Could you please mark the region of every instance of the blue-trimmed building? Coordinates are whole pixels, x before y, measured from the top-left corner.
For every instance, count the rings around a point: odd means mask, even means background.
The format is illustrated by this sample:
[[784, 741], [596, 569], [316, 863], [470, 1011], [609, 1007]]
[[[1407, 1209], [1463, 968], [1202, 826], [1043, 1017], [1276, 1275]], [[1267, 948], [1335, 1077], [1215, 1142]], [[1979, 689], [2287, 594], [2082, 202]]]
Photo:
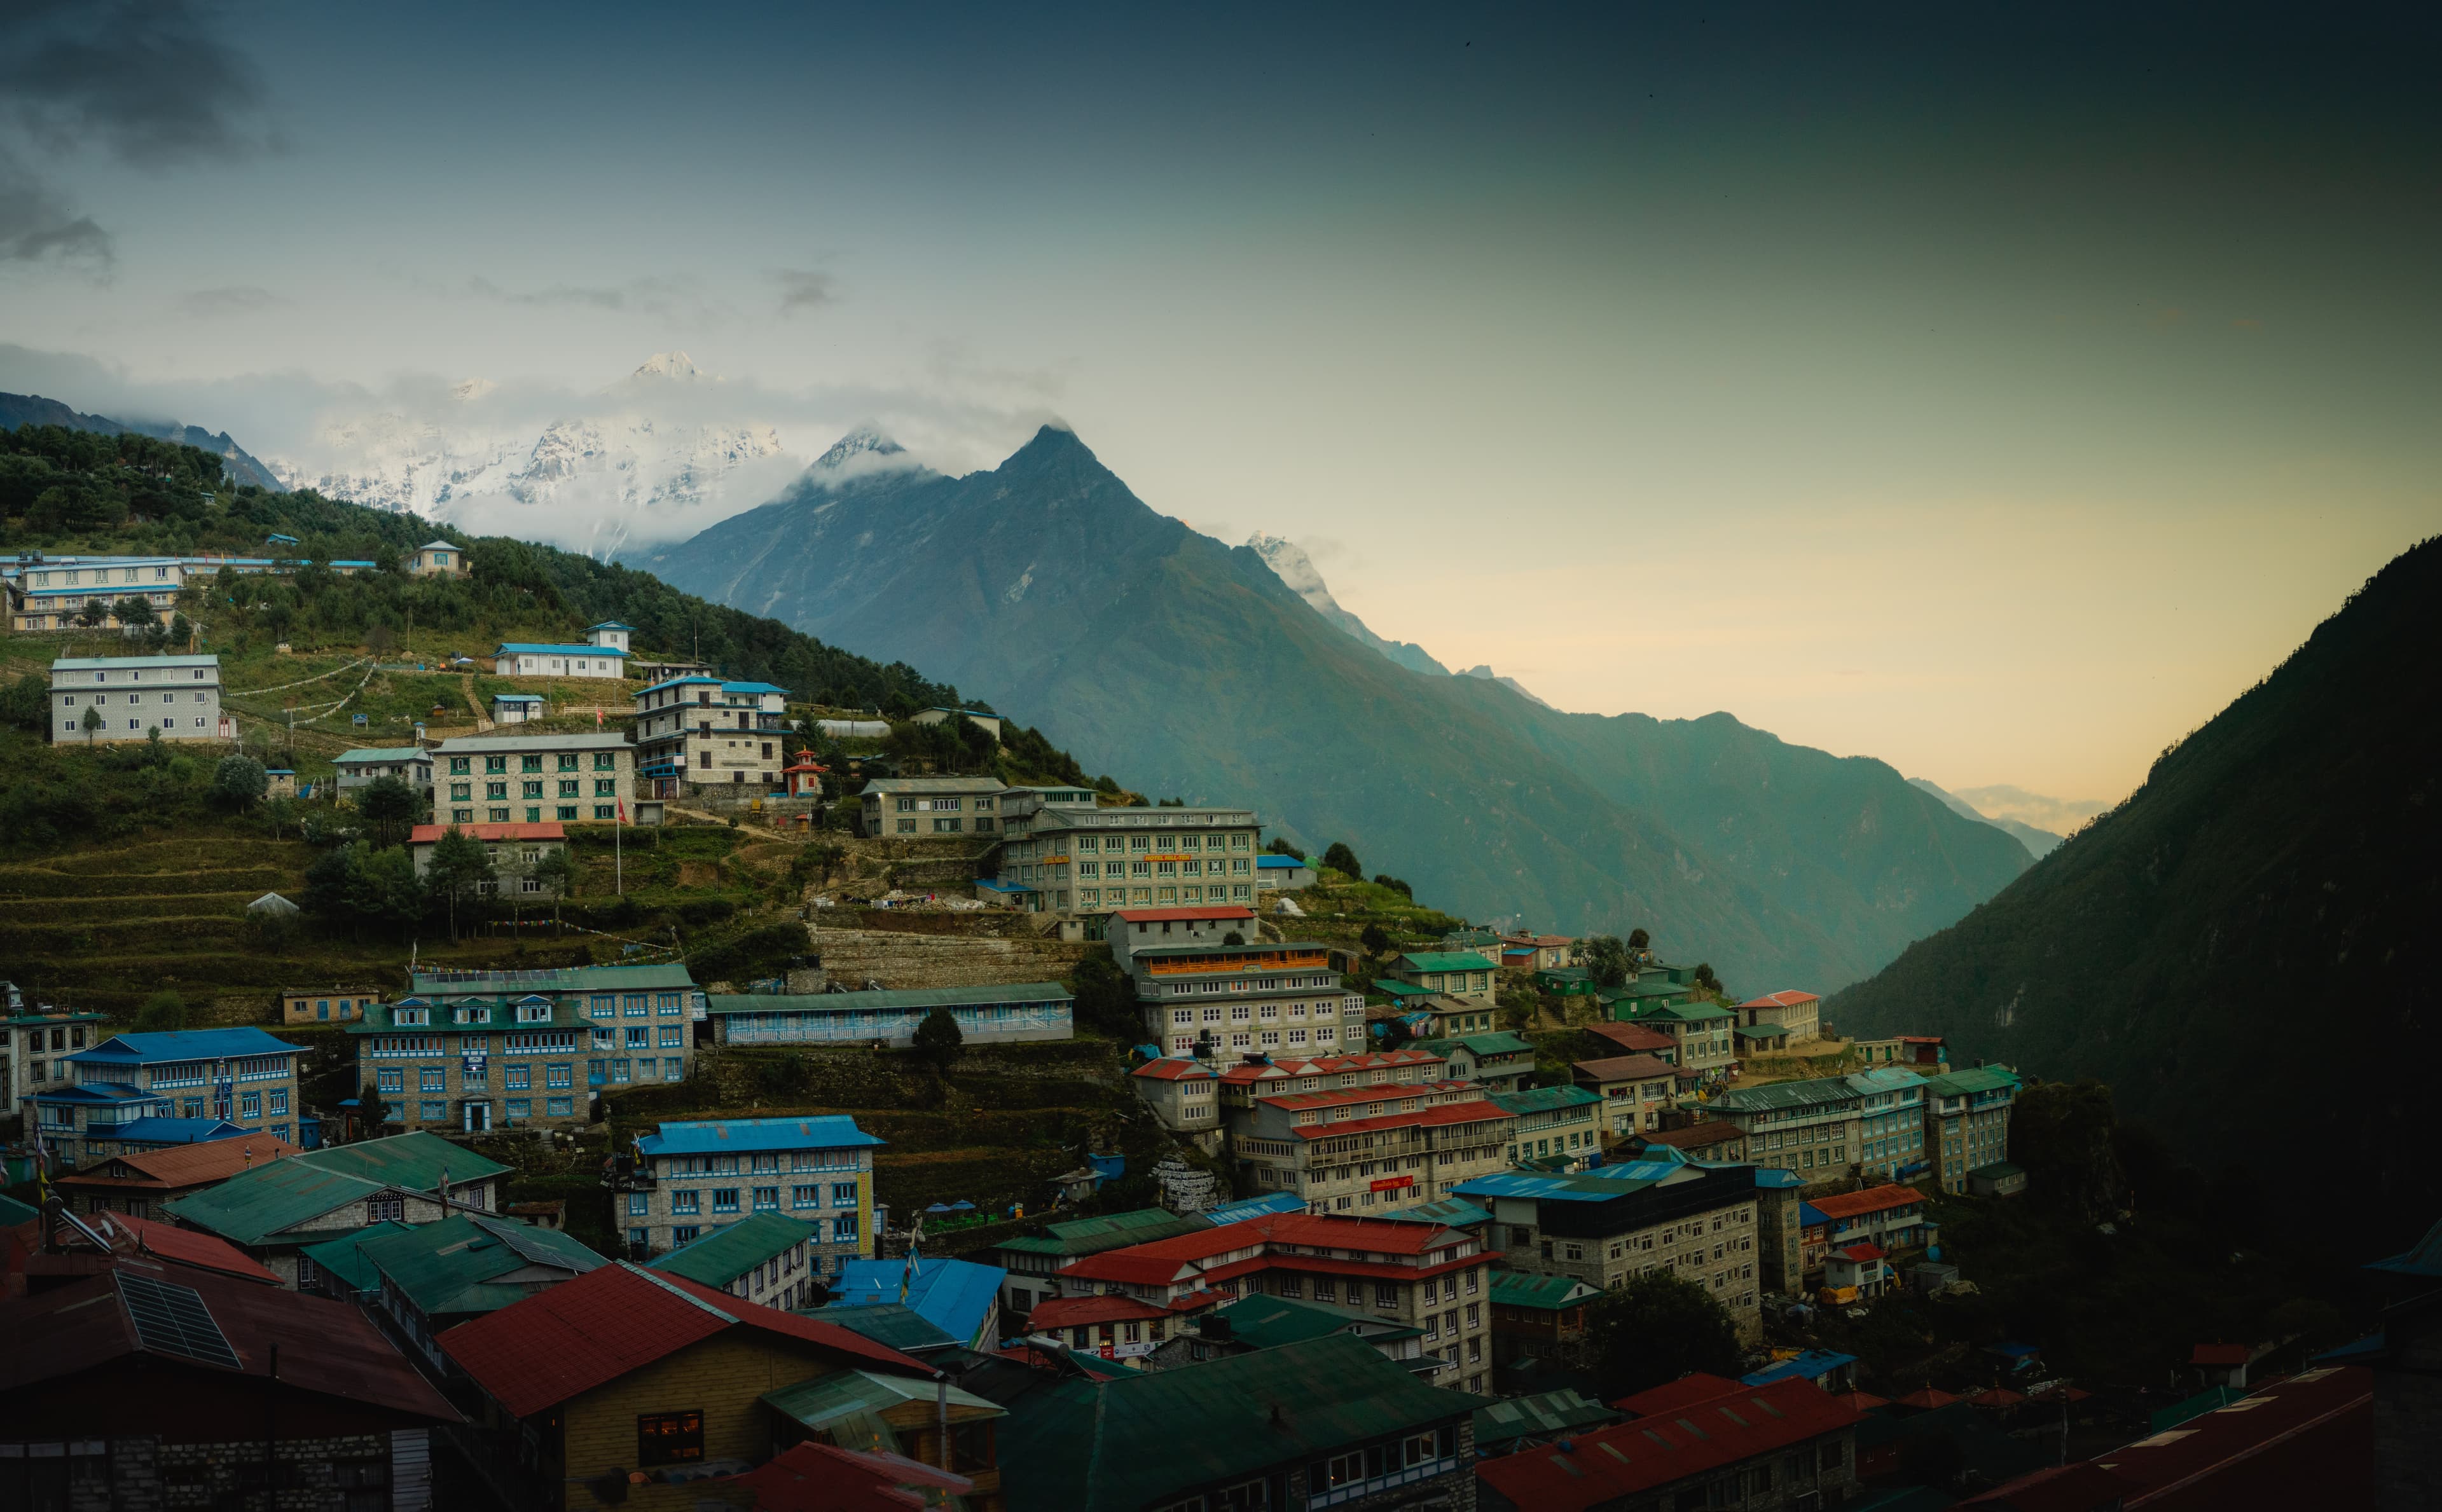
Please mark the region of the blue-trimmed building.
[[917, 1028], [935, 1008], [949, 1009], [967, 1045], [1072, 1039], [1074, 996], [1057, 981], [981, 986], [803, 994], [713, 994], [707, 1001], [714, 1040], [722, 1045], [912, 1045]]
[[[64, 1057], [76, 1079], [70, 1086], [53, 1083], [33, 1094], [39, 1134], [64, 1168], [123, 1153], [122, 1131], [150, 1120], [224, 1120], [289, 1139], [298, 1117], [297, 1047], [251, 1027], [117, 1035]], [[138, 1148], [155, 1147], [148, 1139]]]
[[589, 732], [453, 737], [430, 750], [434, 824], [618, 823], [618, 803], [629, 794], [634, 776], [634, 748], [624, 734]]
[[789, 1217], [814, 1226], [808, 1251], [814, 1275], [836, 1278], [847, 1262], [874, 1255], [873, 1156], [886, 1141], [861, 1129], [850, 1116], [828, 1115], [665, 1122], [637, 1140], [632, 1172], [618, 1182], [616, 1220], [633, 1254], [649, 1257], [684, 1248], [759, 1213]]
[[501, 643], [495, 654], [495, 673], [501, 676], [513, 676], [625, 680], [626, 650], [592, 644]]
[[638, 693], [634, 706], [638, 769], [651, 797], [675, 798], [705, 786], [770, 792], [783, 786], [786, 690], [769, 683], [727, 680], [704, 675], [685, 675], [659, 682]]
[[476, 1134], [502, 1127], [568, 1126], [591, 1122], [590, 1099], [632, 1085], [682, 1082], [692, 1072], [695, 1025], [703, 1018], [704, 999], [683, 964], [416, 974], [409, 996], [374, 1007], [346, 1029], [356, 1048], [357, 1084], [374, 1084], [385, 1124], [410, 1130], [450, 1127]]

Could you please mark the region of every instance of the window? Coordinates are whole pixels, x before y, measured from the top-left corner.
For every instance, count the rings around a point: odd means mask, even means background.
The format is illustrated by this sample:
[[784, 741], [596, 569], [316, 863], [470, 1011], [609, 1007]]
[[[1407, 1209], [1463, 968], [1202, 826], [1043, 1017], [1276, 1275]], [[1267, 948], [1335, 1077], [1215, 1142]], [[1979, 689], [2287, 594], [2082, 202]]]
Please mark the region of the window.
[[701, 1191], [691, 1189], [672, 1191], [672, 1211], [673, 1214], [693, 1215], [701, 1212]]
[[831, 1184], [831, 1202], [833, 1206], [854, 1206], [857, 1201], [857, 1183], [851, 1181]]
[[419, 1091], [426, 1093], [440, 1093], [446, 1091], [446, 1067], [427, 1066], [419, 1069]]
[[726, 1189], [712, 1189], [713, 1211], [718, 1212], [735, 1212], [739, 1211], [739, 1189], [730, 1188]]
[[641, 1414], [637, 1417], [638, 1465], [645, 1466], [690, 1464], [704, 1459], [702, 1413], [699, 1411]]
[[368, 1215], [372, 1222], [403, 1222], [405, 1215], [405, 1196], [396, 1193], [380, 1193], [368, 1201]]
[[756, 1211], [777, 1211], [779, 1207], [779, 1190], [776, 1186], [769, 1187], [758, 1186], [753, 1189], [753, 1207]]
[[806, 1209], [819, 1206], [819, 1187], [815, 1185], [797, 1185], [791, 1188], [791, 1207], [798, 1209]]

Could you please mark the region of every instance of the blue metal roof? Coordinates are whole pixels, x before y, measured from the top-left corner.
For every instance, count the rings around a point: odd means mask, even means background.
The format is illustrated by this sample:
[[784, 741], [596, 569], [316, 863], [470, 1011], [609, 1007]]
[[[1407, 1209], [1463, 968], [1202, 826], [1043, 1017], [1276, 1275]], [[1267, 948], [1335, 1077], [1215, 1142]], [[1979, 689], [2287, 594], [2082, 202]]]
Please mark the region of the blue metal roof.
[[841, 1115], [668, 1122], [660, 1125], [658, 1132], [642, 1137], [638, 1146], [646, 1155], [703, 1154], [882, 1146], [888, 1141], [861, 1130], [852, 1117]]
[[1856, 1363], [1858, 1357], [1828, 1351], [1808, 1351], [1789, 1360], [1740, 1377], [1741, 1383], [1755, 1388], [1790, 1378], [1814, 1379], [1832, 1372]]
[[1801, 1201], [1799, 1205], [1799, 1219], [1801, 1226], [1829, 1225], [1832, 1221], [1829, 1216], [1810, 1203]]
[[1635, 1165], [1608, 1168], [1601, 1173], [1571, 1175], [1516, 1171], [1497, 1173], [1457, 1184], [1450, 1190], [1464, 1195], [1593, 1202], [1612, 1201], [1650, 1185], [1671, 1168], [1646, 1167], [1656, 1175], [1638, 1178]]
[[92, 1047], [66, 1057], [76, 1063], [107, 1062], [143, 1064], [298, 1053], [301, 1047], [277, 1039], [258, 1028], [245, 1027], [196, 1030], [119, 1033]]
[[1482, 1208], [1457, 1197], [1448, 1197], [1434, 1201], [1374, 1215], [1379, 1221], [1428, 1223], [1455, 1228], [1467, 1228], [1489, 1222], [1492, 1215]]
[[262, 1132], [220, 1119], [146, 1117], [119, 1124], [115, 1137], [123, 1143], [144, 1143], [157, 1145], [181, 1145], [206, 1142]]
[[1769, 1167], [1759, 1167], [1756, 1171], [1756, 1184], [1760, 1188], [1781, 1189], [1801, 1187], [1805, 1184], [1803, 1178], [1794, 1172]]
[[902, 1303], [900, 1288], [903, 1280], [907, 1287], [903, 1304], [963, 1344], [976, 1345], [1008, 1272], [1000, 1267], [948, 1258], [918, 1259], [913, 1278], [908, 1278], [905, 1260], [846, 1260], [834, 1292], [838, 1303], [852, 1305]]
[[1224, 1204], [1206, 1211], [1202, 1215], [1217, 1227], [1276, 1214], [1303, 1212], [1307, 1205], [1300, 1196], [1286, 1193], [1272, 1193], [1254, 1198]]
[[724, 692], [751, 693], [759, 694], [770, 693], [786, 694], [787, 689], [765, 682], [724, 682], [720, 684]]
[[138, 1102], [149, 1102], [155, 1100], [152, 1093], [130, 1084], [86, 1082], [75, 1085], [36, 1092], [35, 1099], [38, 1102], [59, 1104], [63, 1103], [114, 1105]]
[[1258, 869], [1292, 869], [1308, 865], [1295, 857], [1267, 853], [1257, 857]]
[[629, 654], [623, 650], [586, 644], [567, 645], [526, 643], [501, 643], [497, 652], [556, 654], [623, 658]]
[[541, 703], [545, 701], [542, 696], [524, 693], [494, 693], [491, 700], [496, 703], [511, 702], [527, 703]]

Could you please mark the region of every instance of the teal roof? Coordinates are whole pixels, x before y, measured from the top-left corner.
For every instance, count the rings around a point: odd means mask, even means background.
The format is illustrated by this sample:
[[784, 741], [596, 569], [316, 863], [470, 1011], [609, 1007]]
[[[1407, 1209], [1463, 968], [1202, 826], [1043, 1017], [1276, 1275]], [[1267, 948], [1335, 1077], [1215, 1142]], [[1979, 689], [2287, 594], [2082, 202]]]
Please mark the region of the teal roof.
[[340, 1277], [355, 1292], [371, 1293], [379, 1290], [380, 1275], [360, 1252], [364, 1243], [391, 1234], [411, 1231], [406, 1224], [385, 1221], [366, 1229], [355, 1230], [337, 1239], [303, 1247], [299, 1252], [319, 1269]]
[[430, 751], [418, 747], [401, 748], [368, 748], [349, 750], [333, 758], [334, 764], [400, 763], [430, 760]]
[[548, 994], [571, 992], [645, 991], [691, 988], [697, 985], [683, 963], [629, 966], [594, 966], [489, 971], [455, 970], [416, 973], [410, 978], [412, 994], [423, 997], [498, 996], [512, 998], [536, 993]]
[[799, 1244], [814, 1241], [819, 1235], [814, 1224], [775, 1213], [759, 1212], [717, 1230], [685, 1246], [647, 1262], [650, 1268], [677, 1275], [720, 1289], [748, 1272]]
[[949, 1347], [960, 1341], [911, 1308], [893, 1302], [857, 1305], [836, 1303], [806, 1315], [846, 1328], [868, 1339], [906, 1353]]
[[1735, 1033], [1740, 1040], [1763, 1040], [1787, 1038], [1791, 1031], [1787, 1027], [1779, 1024], [1761, 1024], [1753, 1026], [1741, 1025], [1736, 1027]]
[[1030, 1391], [1027, 1410], [998, 1423], [998, 1464], [1009, 1485], [1026, 1487], [1025, 1505], [1082, 1512], [1127, 1512], [1402, 1434], [1455, 1422], [1485, 1404], [1486, 1399], [1425, 1384], [1366, 1342], [1337, 1334], [1269, 1349], [1259, 1349], [1199, 1364], [1101, 1382], [1066, 1379]]
[[940, 1007], [960, 1007], [1073, 1001], [1071, 993], [1059, 982], [1039, 982], [984, 986], [870, 991], [811, 994], [710, 994], [708, 1011], [714, 1014], [767, 1012], [851, 1012]]
[[1492, 972], [1498, 969], [1495, 963], [1479, 953], [1471, 951], [1406, 953], [1396, 958], [1411, 970], [1425, 973], [1477, 972]]
[[1157, 1207], [1049, 1224], [1045, 1236], [1002, 1240], [996, 1248], [1021, 1252], [1048, 1254], [1074, 1258], [1135, 1244], [1147, 1243], [1213, 1227], [1199, 1215], [1181, 1215]]
[[1659, 1006], [1631, 1010], [1631, 1021], [1644, 1022], [1666, 1019], [1686, 1023], [1704, 1023], [1722, 1019], [1735, 1019], [1737, 1015], [1732, 1011], [1710, 1002], [1695, 1003], [1663, 1004]]
[[1372, 1340], [1420, 1337], [1423, 1329], [1407, 1325], [1358, 1332], [1359, 1326], [1370, 1321], [1367, 1314], [1323, 1304], [1259, 1295], [1247, 1297], [1219, 1310], [1230, 1324], [1232, 1340], [1259, 1349], [1272, 1348], [1339, 1334], [1349, 1334]]
[[1496, 1268], [1491, 1274], [1490, 1300], [1494, 1305], [1554, 1311], [1576, 1305], [1601, 1295], [1598, 1289], [1576, 1278], [1558, 1275], [1539, 1275]]
[[[846, 1420], [878, 1416], [886, 1410], [912, 1402], [931, 1404], [937, 1400], [937, 1383], [919, 1375], [893, 1375], [856, 1370], [839, 1370], [821, 1375], [766, 1394], [759, 1399], [778, 1412], [818, 1432]], [[1007, 1414], [1001, 1406], [955, 1385], [945, 1387], [948, 1402], [954, 1406], [985, 1411], [1000, 1417]], [[820, 1319], [822, 1314], [804, 1315]]]
[[523, 1300], [531, 1293], [523, 1284], [492, 1284], [495, 1279], [535, 1266], [581, 1275], [606, 1263], [602, 1257], [566, 1233], [505, 1219], [459, 1213], [437, 1222], [370, 1238], [359, 1245], [357, 1253], [427, 1317], [489, 1312]]
[[1448, 1197], [1438, 1200], [1370, 1215], [1378, 1221], [1413, 1222], [1432, 1224], [1463, 1230], [1490, 1222], [1491, 1215], [1488, 1211], [1462, 1198]]
[[1421, 1042], [1419, 1047], [1446, 1056], [1450, 1047], [1462, 1047], [1480, 1060], [1525, 1054], [1532, 1057], [1536, 1049], [1534, 1045], [1517, 1035], [1503, 1031], [1441, 1038]]
[[1513, 1092], [1495, 1092], [1487, 1094], [1489, 1101], [1513, 1115], [1553, 1111], [1569, 1107], [1600, 1104], [1604, 1100], [1600, 1094], [1585, 1087], [1568, 1085], [1560, 1086], [1527, 1088]]
[[2001, 1089], [2014, 1089], [2021, 1085], [2021, 1080], [2015, 1072], [2006, 1067], [1994, 1066], [1957, 1071], [1926, 1079], [1927, 1096], [1959, 1096]]
[[1485, 1448], [1524, 1437], [1559, 1434], [1618, 1421], [1621, 1413], [1573, 1390], [1565, 1389], [1533, 1395], [1502, 1399], [1479, 1410], [1474, 1413], [1475, 1442], [1481, 1453]]
[[33, 1220], [39, 1216], [39, 1210], [17, 1199], [0, 1193], [0, 1227], [13, 1228]]
[[1388, 978], [1375, 980], [1370, 984], [1371, 989], [1395, 998], [1417, 997], [1430, 997], [1435, 995], [1431, 991], [1415, 985]]
[[348, 1204], [391, 1188], [422, 1192], [436, 1191], [446, 1172], [452, 1186], [504, 1174], [508, 1169], [428, 1133], [419, 1132], [290, 1155], [164, 1204], [164, 1214], [243, 1246], [287, 1242], [289, 1231]]

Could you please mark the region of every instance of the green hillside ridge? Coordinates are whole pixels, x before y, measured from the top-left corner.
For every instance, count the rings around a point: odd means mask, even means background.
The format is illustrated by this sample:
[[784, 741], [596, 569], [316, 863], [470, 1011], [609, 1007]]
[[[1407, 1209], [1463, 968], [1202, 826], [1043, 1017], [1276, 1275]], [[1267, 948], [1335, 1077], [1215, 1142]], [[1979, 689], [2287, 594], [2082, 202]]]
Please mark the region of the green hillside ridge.
[[1793, 746], [1721, 714], [1694, 721], [1559, 714], [1481, 677], [1425, 677], [1389, 662], [1321, 617], [1248, 548], [1230, 548], [1148, 508], [1070, 432], [1048, 427], [997, 468], [954, 479], [911, 466], [834, 482], [819, 470], [789, 497], [717, 524], [690, 541], [634, 558], [678, 585], [879, 655], [910, 660], [1036, 718], [1053, 740], [1090, 747], [1155, 791], [1257, 806], [1271, 826], [1304, 845], [1345, 838], [1454, 910], [1480, 917], [1518, 911], [1576, 934], [1651, 927], [1675, 938], [1705, 940], [1712, 958], [1741, 981], [1823, 990], [1862, 977], [2016, 878], [2029, 862], [2024, 848], [1991, 826], [1959, 817], [1882, 763]]
[[1915, 944], [1881, 974], [1832, 997], [1825, 1015], [1849, 1033], [1929, 1032], [1948, 1035], [1954, 1060], [1997, 1059], [2053, 1077], [2095, 1077], [2113, 1085], [2123, 1114], [2143, 1120], [2207, 1170], [2240, 1161], [2285, 1208], [2371, 1254], [2406, 1242], [2442, 1207], [2442, 1179], [2421, 1151], [2431, 1100], [2420, 1082], [2437, 1049], [2435, 908], [2442, 901], [2435, 746], [2442, 734], [2442, 689], [2432, 673], [2442, 648], [2442, 541], [2426, 540], [2384, 567], [2275, 671], [2157, 760], [2143, 785], [1957, 925]]

